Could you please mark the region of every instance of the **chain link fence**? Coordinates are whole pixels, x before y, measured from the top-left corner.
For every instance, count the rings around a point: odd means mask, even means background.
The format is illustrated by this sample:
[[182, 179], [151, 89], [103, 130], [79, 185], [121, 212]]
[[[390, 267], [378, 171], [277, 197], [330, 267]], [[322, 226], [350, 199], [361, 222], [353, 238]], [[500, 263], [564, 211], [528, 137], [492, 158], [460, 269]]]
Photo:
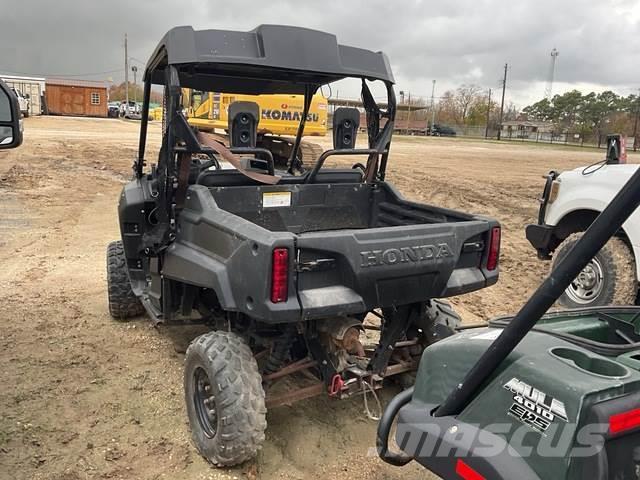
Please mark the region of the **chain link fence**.
[[[512, 141], [553, 144], [581, 147], [600, 148], [606, 148], [606, 142], [607, 134], [595, 135], [586, 135], [580, 132], [529, 132], [517, 130], [509, 130], [501, 132], [501, 140]], [[626, 137], [626, 146], [628, 150], [634, 150], [640, 146], [634, 137]]]

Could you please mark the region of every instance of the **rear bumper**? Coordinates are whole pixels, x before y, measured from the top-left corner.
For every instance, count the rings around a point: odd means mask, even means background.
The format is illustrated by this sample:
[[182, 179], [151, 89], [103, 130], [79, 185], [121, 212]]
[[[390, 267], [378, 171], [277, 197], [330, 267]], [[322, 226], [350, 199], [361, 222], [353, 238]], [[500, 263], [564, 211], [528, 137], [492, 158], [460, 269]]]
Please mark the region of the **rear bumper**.
[[555, 238], [554, 235], [554, 226], [543, 224], [531, 224], [526, 226], [526, 238], [537, 251], [539, 259], [550, 259], [550, 255], [552, 251]]

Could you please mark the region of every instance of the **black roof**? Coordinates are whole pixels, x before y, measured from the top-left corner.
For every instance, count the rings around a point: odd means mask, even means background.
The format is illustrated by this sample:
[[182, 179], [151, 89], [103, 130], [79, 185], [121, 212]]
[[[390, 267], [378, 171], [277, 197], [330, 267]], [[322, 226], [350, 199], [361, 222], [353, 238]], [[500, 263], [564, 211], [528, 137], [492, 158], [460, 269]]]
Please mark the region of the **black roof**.
[[173, 65], [178, 69], [181, 86], [200, 90], [250, 94], [269, 93], [303, 93], [305, 84], [322, 85], [348, 77], [357, 77], [394, 83], [387, 56], [383, 53], [338, 44], [335, 35], [305, 28], [276, 25], [262, 25], [251, 31], [245, 32], [218, 30], [196, 30], [189, 26], [174, 27], [165, 34], [147, 64], [144, 77], [156, 84], [165, 84], [164, 69], [167, 65]]

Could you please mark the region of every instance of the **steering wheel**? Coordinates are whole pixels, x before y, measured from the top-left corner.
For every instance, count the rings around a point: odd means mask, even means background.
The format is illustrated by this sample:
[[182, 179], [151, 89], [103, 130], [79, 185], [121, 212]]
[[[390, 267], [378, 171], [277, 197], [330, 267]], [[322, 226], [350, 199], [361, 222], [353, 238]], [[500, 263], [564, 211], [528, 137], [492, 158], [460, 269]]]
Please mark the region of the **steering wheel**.
[[216, 170], [220, 170], [221, 168], [220, 164], [216, 156], [212, 153], [206, 153], [206, 154], [209, 158], [209, 160], [203, 162], [198, 165], [197, 166], [198, 170], [201, 172], [208, 169], [212, 167], [216, 167]]

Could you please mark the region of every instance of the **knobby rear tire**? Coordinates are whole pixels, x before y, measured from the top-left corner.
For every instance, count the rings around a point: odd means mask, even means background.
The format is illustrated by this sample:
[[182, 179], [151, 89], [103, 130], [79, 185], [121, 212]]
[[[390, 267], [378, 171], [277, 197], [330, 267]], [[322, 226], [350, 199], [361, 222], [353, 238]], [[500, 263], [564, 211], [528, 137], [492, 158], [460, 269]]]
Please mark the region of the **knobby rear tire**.
[[144, 308], [140, 301], [133, 292], [127, 270], [126, 260], [123, 247], [122, 241], [115, 241], [108, 244], [106, 261], [107, 263], [107, 282], [109, 311], [112, 317], [118, 320], [123, 320], [140, 315], [144, 312]]
[[[255, 457], [265, 439], [266, 417], [265, 395], [262, 385], [262, 380], [257, 363], [250, 348], [242, 338], [233, 332], [215, 331], [197, 337], [191, 344], [186, 353], [184, 377], [184, 387], [186, 404], [193, 442], [202, 456], [215, 466], [226, 467], [240, 464]], [[203, 382], [207, 393], [203, 399]]]

